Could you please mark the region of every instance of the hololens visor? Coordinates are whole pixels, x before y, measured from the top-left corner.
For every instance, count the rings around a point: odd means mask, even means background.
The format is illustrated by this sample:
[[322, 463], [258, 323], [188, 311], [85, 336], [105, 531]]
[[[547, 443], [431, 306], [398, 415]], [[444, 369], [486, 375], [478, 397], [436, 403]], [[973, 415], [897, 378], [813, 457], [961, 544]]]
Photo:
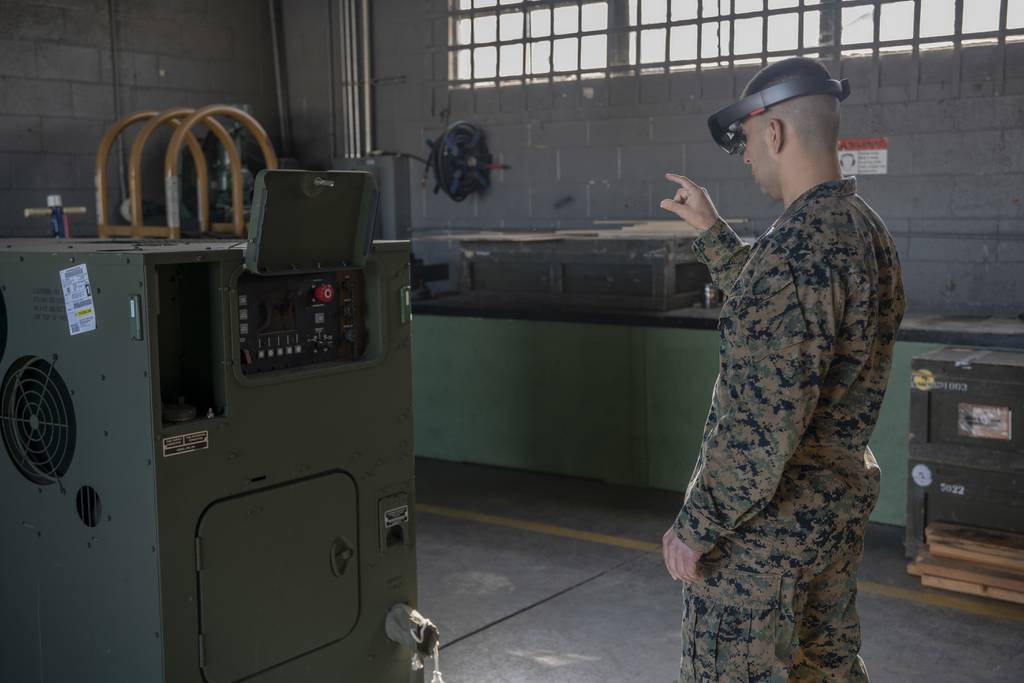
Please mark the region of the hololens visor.
[[748, 117], [762, 113], [769, 107], [794, 98], [812, 95], [833, 95], [841, 102], [850, 95], [850, 86], [847, 79], [842, 80], [813, 78], [803, 78], [789, 79], [754, 93], [712, 115], [707, 121], [712, 136], [716, 143], [730, 154], [742, 153], [745, 149], [746, 139], [741, 127], [742, 122]]

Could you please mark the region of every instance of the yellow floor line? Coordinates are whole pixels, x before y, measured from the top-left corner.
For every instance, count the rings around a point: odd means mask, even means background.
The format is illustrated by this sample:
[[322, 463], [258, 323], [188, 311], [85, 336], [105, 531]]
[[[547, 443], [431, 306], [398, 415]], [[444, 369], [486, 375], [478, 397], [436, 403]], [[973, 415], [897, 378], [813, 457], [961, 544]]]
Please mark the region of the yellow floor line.
[[[433, 515], [532, 532], [552, 536], [592, 542], [608, 546], [653, 553], [661, 553], [660, 544], [524, 520], [510, 517], [480, 513], [421, 503], [416, 505], [418, 511]], [[858, 588], [861, 593], [894, 598], [918, 604], [942, 607], [982, 616], [1024, 622], [1024, 608], [939, 593], [888, 585], [869, 581], [858, 581]]]
[[415, 508], [419, 511], [440, 516], [477, 522], [560, 537], [593, 542], [605, 545], [647, 552], [660, 552], [662, 548], [659, 544], [573, 529], [501, 516], [478, 513], [419, 503]]

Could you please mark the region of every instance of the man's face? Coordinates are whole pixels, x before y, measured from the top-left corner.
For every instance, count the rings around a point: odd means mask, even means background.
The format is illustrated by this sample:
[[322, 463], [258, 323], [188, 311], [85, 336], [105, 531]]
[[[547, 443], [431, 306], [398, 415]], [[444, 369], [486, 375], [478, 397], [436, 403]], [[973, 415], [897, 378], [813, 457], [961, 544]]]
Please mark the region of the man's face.
[[763, 116], [754, 116], [743, 121], [741, 125], [747, 142], [743, 157], [744, 162], [751, 166], [753, 177], [764, 193], [775, 199], [781, 199], [782, 195], [778, 180], [777, 161], [771, 154], [766, 139], [765, 123], [768, 119]]

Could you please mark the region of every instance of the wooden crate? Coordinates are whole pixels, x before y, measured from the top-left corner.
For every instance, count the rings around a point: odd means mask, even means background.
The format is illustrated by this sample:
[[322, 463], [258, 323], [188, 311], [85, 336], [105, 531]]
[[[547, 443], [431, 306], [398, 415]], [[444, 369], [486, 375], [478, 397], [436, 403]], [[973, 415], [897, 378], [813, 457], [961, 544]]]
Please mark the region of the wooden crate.
[[908, 567], [908, 573], [920, 577], [923, 586], [936, 588], [1024, 604], [1024, 535], [941, 523], [928, 525], [926, 532], [928, 544]]

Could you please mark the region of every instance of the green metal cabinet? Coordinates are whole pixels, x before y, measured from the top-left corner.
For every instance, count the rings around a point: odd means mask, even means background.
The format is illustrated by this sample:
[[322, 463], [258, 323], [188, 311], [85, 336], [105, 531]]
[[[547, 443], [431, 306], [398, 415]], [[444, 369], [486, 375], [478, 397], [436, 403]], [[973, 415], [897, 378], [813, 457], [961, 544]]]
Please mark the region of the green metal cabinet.
[[[170, 244], [25, 240], [0, 243], [0, 378], [0, 419], [4, 438], [0, 444], [0, 605], [0, 680], [21, 683], [72, 681], [169, 683], [409, 681], [409, 653], [384, 637], [385, 616], [394, 603], [416, 604], [409, 323], [404, 299], [408, 280], [408, 244], [378, 241], [362, 268], [365, 323], [359, 357], [247, 373], [239, 332], [245, 321], [239, 290], [247, 278], [241, 245], [206, 240]], [[66, 295], [60, 273], [82, 265], [88, 273], [88, 291]]]

